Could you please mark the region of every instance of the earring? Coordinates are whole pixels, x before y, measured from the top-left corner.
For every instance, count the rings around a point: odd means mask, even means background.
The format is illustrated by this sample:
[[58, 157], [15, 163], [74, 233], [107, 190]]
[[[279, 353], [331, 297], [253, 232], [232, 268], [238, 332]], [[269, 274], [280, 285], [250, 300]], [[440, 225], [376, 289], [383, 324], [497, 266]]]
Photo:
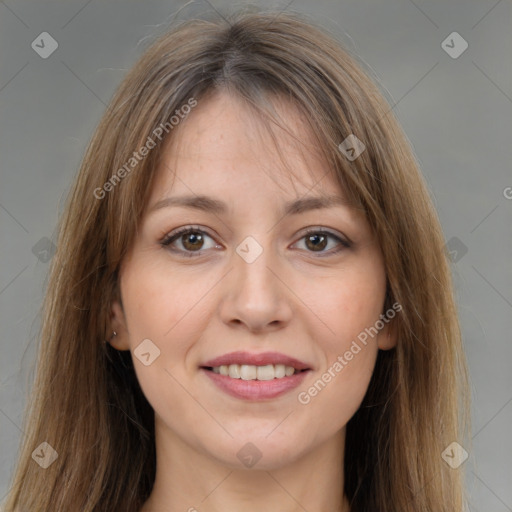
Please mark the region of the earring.
[[113, 334], [109, 340], [104, 340], [104, 343], [107, 343], [111, 341], [117, 334], [117, 332], [115, 331], [113, 331]]

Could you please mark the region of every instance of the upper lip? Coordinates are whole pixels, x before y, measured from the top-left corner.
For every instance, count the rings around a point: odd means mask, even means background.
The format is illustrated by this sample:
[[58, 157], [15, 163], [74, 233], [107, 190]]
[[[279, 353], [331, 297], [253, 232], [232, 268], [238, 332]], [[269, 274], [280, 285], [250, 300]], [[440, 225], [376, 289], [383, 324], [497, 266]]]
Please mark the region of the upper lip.
[[274, 352], [251, 353], [244, 351], [236, 351], [215, 358], [208, 361], [201, 365], [203, 367], [215, 367], [234, 364], [245, 365], [263, 366], [272, 364], [275, 365], [280, 364], [292, 367], [297, 370], [304, 370], [309, 369], [312, 367], [304, 362], [292, 357], [281, 353]]

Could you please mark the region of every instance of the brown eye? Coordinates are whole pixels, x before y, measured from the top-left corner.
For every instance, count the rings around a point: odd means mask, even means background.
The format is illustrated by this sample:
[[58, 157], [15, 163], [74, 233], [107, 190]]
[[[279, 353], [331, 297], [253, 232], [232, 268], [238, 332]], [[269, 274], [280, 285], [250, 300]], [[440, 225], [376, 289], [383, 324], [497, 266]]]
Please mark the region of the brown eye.
[[333, 255], [343, 250], [351, 247], [351, 243], [333, 233], [318, 228], [316, 229], [310, 229], [297, 243], [304, 241], [305, 250], [306, 252], [315, 253], [320, 257]]
[[306, 246], [310, 249], [314, 251], [322, 251], [327, 245], [327, 237], [322, 234], [314, 234], [312, 235], [308, 235], [304, 238], [306, 238]]
[[[186, 256], [192, 256], [197, 255], [208, 249], [220, 247], [215, 242], [212, 237], [202, 230], [197, 228], [188, 227], [169, 234], [160, 243], [161, 245], [167, 248], [171, 251]], [[211, 241], [209, 247], [206, 243], [209, 238]]]
[[196, 250], [201, 249], [204, 243], [203, 236], [198, 232], [190, 232], [192, 233], [187, 233], [181, 236], [181, 241], [185, 249], [192, 251]]

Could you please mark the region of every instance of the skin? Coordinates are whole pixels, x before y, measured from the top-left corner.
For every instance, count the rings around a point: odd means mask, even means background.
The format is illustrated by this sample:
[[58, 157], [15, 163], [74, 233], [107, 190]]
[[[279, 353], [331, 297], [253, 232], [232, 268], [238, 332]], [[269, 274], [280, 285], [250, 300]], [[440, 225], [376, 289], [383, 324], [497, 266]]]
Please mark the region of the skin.
[[[343, 194], [326, 170], [326, 165], [314, 151], [307, 151], [281, 129], [274, 128], [286, 167], [256, 114], [233, 95], [221, 92], [200, 101], [167, 144], [139, 233], [120, 268], [121, 301], [112, 304], [112, 327], [118, 334], [110, 343], [119, 350], [131, 350], [137, 377], [155, 413], [157, 472], [154, 490], [141, 511], [282, 511], [349, 511], [346, 499], [342, 494], [345, 426], [357, 410], [368, 387], [379, 349], [391, 349], [396, 343], [389, 323], [307, 404], [300, 403], [297, 397], [323, 375], [366, 327], [373, 326], [383, 311], [386, 278], [381, 251], [362, 213], [344, 204], [282, 216], [283, 203], [306, 196]], [[300, 386], [279, 397], [262, 401], [249, 401], [235, 398], [218, 389], [199, 367], [209, 359], [237, 350], [253, 352], [277, 351], [306, 362], [311, 369]], [[228, 212], [220, 214], [175, 206], [149, 211], [162, 198], [188, 194], [207, 195], [228, 203]], [[293, 106], [280, 101], [275, 106], [300, 140], [314, 140]], [[333, 237], [327, 237], [327, 245], [315, 250], [303, 231], [309, 227], [325, 229], [353, 244], [347, 249]], [[159, 243], [167, 234], [190, 225], [203, 231], [203, 245], [184, 234], [173, 242], [176, 253]], [[249, 235], [261, 245], [263, 253], [249, 264], [234, 250]], [[151, 339], [161, 354], [147, 367], [132, 353], [144, 339]], [[263, 456], [252, 468], [247, 468], [236, 455], [247, 442], [252, 442]], [[195, 253], [192, 257], [179, 256], [185, 252]]]

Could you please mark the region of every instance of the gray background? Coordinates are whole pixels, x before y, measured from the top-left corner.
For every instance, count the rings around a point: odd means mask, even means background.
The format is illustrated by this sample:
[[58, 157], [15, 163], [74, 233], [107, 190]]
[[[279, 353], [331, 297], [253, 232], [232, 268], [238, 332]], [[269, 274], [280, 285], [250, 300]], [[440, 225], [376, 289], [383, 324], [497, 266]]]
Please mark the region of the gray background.
[[[453, 267], [465, 345], [470, 366], [473, 400], [473, 445], [466, 465], [471, 511], [492, 512], [512, 511], [511, 429], [512, 423], [512, 345], [510, 341], [512, 309], [511, 231], [512, 209], [511, 137], [512, 133], [512, 4], [507, 0], [436, 1], [406, 0], [366, 1], [295, 1], [256, 4], [314, 14], [316, 21], [335, 31], [346, 45], [355, 50], [378, 77], [415, 150], [432, 193], [450, 249], [455, 249]], [[22, 1], [0, 1], [0, 87], [1, 157], [0, 220], [1, 238], [0, 297], [2, 349], [0, 360], [0, 503], [6, 491], [22, 434], [22, 413], [34, 367], [41, 305], [57, 219], [87, 143], [117, 85], [153, 37], [163, 32], [181, 7], [177, 20], [236, 6], [220, 0], [193, 2], [162, 1]], [[49, 32], [58, 43], [57, 51], [44, 60], [30, 46], [42, 32]], [[440, 43], [456, 30], [470, 45], [458, 58], [449, 57]]]

